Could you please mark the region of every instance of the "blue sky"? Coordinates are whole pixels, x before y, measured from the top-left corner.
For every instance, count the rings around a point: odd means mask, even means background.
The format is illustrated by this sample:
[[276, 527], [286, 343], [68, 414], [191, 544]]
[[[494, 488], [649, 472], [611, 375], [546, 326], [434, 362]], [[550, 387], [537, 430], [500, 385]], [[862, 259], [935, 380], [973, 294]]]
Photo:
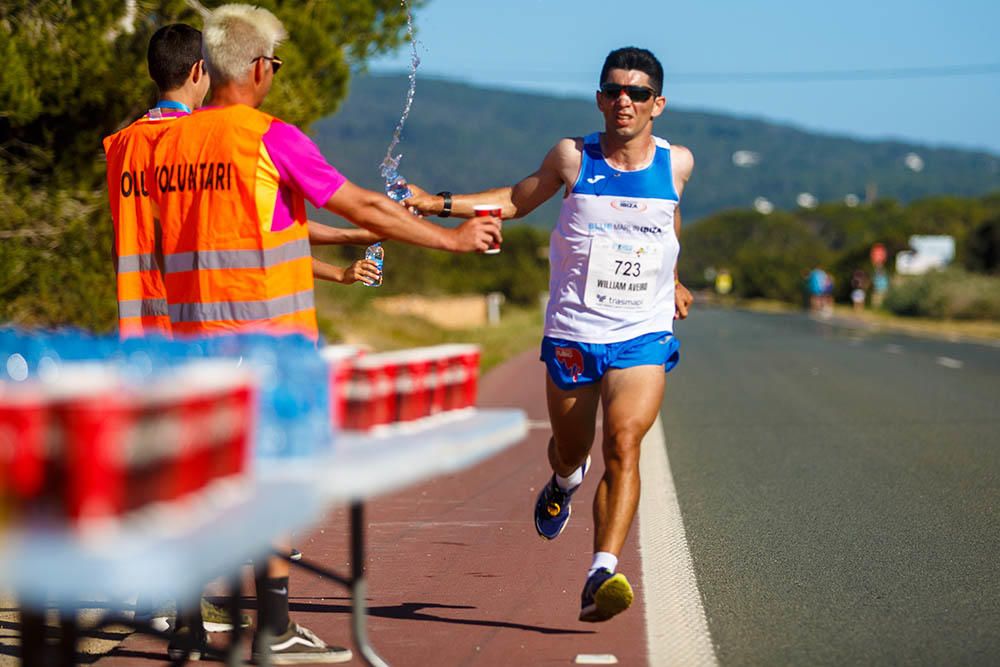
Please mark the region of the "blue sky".
[[[683, 109], [708, 110], [785, 122], [812, 130], [870, 138], [898, 138], [929, 144], [985, 149], [1000, 154], [1000, 3], [993, 0], [955, 0], [946, 3], [921, 0], [841, 0], [835, 3], [812, 0], [706, 0], [682, 3], [665, 0], [431, 0], [415, 13], [421, 59], [415, 104], [420, 104], [419, 76], [447, 77], [490, 86], [591, 97], [603, 59], [610, 50], [627, 44], [650, 48], [665, 65], [667, 103]], [[371, 62], [372, 71], [397, 71], [409, 64], [408, 48]], [[983, 64], [991, 66], [982, 74], [955, 74]], [[911, 76], [920, 71], [951, 76]]]

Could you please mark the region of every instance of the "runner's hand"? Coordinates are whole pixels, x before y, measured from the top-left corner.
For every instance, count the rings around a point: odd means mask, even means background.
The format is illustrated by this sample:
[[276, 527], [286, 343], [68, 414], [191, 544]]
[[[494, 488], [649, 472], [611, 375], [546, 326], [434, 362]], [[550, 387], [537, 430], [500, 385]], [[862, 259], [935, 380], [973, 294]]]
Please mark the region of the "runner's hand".
[[441, 212], [443, 204], [443, 198], [435, 195], [431, 195], [421, 188], [410, 182], [408, 185], [413, 195], [402, 202], [410, 211], [416, 215], [424, 216], [431, 215], [436, 215]]
[[342, 284], [352, 284], [359, 281], [369, 283], [373, 283], [378, 280], [379, 274], [377, 265], [372, 260], [362, 259], [354, 262], [345, 269]]
[[685, 319], [688, 315], [688, 311], [694, 300], [692, 295], [688, 289], [679, 282], [675, 286], [675, 319]]
[[454, 234], [454, 245], [452, 250], [456, 252], [484, 252], [495, 243], [502, 243], [501, 224], [500, 218], [490, 217], [474, 217], [467, 220], [458, 227], [452, 230]]

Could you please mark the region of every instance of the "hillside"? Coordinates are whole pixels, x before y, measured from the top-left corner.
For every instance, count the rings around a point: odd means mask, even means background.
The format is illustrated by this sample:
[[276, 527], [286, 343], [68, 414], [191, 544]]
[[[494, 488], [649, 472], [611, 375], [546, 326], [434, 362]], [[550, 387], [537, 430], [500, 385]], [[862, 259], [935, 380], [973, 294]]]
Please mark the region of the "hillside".
[[[907, 202], [934, 194], [973, 196], [1000, 189], [1000, 155], [890, 141], [870, 141], [813, 133], [764, 121], [669, 108], [657, 123], [657, 134], [690, 147], [696, 156], [696, 175], [685, 195], [684, 210], [688, 223], [724, 209], [751, 207], [754, 198], [764, 196], [780, 209], [794, 209], [797, 194], [809, 191], [821, 201], [841, 201], [849, 192], [863, 198], [868, 184], [876, 184], [878, 196]], [[430, 190], [473, 191], [516, 181], [535, 168], [548, 149], [562, 136], [580, 135], [599, 129], [600, 118], [592, 101], [487, 89], [447, 81], [418, 78], [415, 101], [398, 151], [404, 154], [400, 172], [412, 181]], [[352, 180], [368, 187], [381, 187], [378, 170], [404, 102], [408, 82], [404, 76], [357, 76], [351, 80], [351, 91], [341, 111], [314, 124], [312, 132], [326, 156]], [[731, 156], [738, 150], [757, 152], [761, 161], [753, 167], [736, 167]], [[548, 226], [556, 215], [557, 205], [552, 201], [531, 217], [531, 222]], [[903, 158], [912, 151], [921, 157], [925, 167], [918, 173], [906, 167]]]

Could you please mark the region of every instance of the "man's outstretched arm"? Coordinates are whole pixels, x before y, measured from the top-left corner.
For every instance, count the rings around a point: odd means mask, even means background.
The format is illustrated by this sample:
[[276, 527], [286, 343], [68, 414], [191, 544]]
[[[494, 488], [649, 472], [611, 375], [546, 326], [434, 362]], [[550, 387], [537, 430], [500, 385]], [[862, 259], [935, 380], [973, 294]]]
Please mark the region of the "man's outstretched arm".
[[456, 252], [483, 252], [492, 244], [502, 242], [499, 220], [491, 217], [471, 218], [455, 228], [441, 227], [412, 214], [403, 206], [380, 193], [365, 189], [346, 180], [325, 203], [324, 208], [371, 232], [380, 238], [393, 239], [420, 246]]
[[309, 220], [308, 227], [309, 241], [311, 245], [368, 245], [384, 239], [366, 229], [357, 227], [345, 228], [336, 227]]
[[[474, 215], [473, 207], [478, 204], [495, 204], [501, 206], [503, 219], [513, 219], [523, 217], [552, 197], [562, 187], [576, 177], [580, 163], [581, 139], [566, 138], [561, 140], [550, 150], [537, 170], [513, 186], [497, 188], [476, 193], [452, 195], [451, 215], [466, 217]], [[440, 215], [445, 207], [444, 197], [430, 194], [420, 188], [409, 184], [415, 195], [403, 202], [424, 215]]]

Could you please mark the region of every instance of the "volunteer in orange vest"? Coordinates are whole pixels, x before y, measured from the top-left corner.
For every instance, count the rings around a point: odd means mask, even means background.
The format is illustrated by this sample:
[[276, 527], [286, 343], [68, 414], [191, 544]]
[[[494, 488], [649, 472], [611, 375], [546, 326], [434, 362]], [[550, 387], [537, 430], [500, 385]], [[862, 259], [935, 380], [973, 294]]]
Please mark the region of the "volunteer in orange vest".
[[201, 52], [201, 32], [187, 24], [171, 24], [158, 29], [151, 38], [147, 53], [148, 70], [159, 91], [158, 102], [147, 114], [127, 127], [103, 140], [107, 161], [107, 182], [114, 229], [115, 263], [120, 334], [122, 338], [153, 334], [170, 335], [170, 328], [165, 290], [155, 254], [155, 239], [149, 192], [152, 186], [144, 170], [150, 159], [155, 142], [173, 120], [187, 115], [201, 104], [208, 91], [209, 79], [204, 70]]
[[[225, 5], [207, 15], [204, 31], [203, 54], [214, 85], [209, 105], [171, 127], [158, 141], [147, 175], [161, 231], [168, 309], [174, 334], [205, 334], [260, 330], [318, 337], [305, 201], [323, 207], [380, 237], [456, 252], [484, 251], [501, 240], [499, 219], [474, 218], [453, 229], [440, 227], [413, 215], [383, 194], [356, 187], [325, 161], [315, 144], [296, 128], [258, 110], [282, 62], [274, 49], [287, 35], [280, 21], [268, 11], [246, 5]], [[288, 618], [288, 563], [272, 558], [264, 581], [258, 581], [258, 624], [254, 652], [276, 664], [346, 661], [351, 651], [330, 646]]]
[[[186, 116], [201, 105], [209, 89], [209, 78], [204, 68], [201, 53], [202, 36], [200, 31], [186, 24], [171, 24], [158, 29], [151, 38], [147, 52], [148, 72], [158, 87], [158, 102], [147, 114], [119, 132], [106, 138], [103, 143], [107, 158], [107, 182], [113, 222], [120, 336], [124, 338], [154, 334], [169, 336], [171, 331], [163, 280], [157, 266], [153, 220], [149, 196], [149, 187], [144, 169], [151, 159], [152, 148], [170, 121]], [[313, 259], [312, 267], [315, 277], [347, 284], [359, 281], [370, 282], [377, 278], [377, 266], [371, 261], [361, 259], [344, 269]], [[335, 228], [309, 221], [309, 240], [314, 245], [337, 244], [370, 244], [379, 238], [368, 230]]]
[[451, 251], [482, 251], [501, 236], [497, 219], [476, 217], [453, 229], [440, 227], [411, 214], [383, 194], [358, 188], [327, 163], [314, 143], [297, 128], [258, 110], [282, 61], [273, 51], [286, 34], [282, 25], [270, 12], [245, 5], [226, 5], [211, 13], [205, 23], [204, 53], [213, 88], [209, 105], [161, 136], [147, 180], [152, 182], [151, 195], [159, 206], [169, 315], [175, 334], [201, 334], [264, 329], [317, 336], [305, 200], [325, 208], [380, 236]]

